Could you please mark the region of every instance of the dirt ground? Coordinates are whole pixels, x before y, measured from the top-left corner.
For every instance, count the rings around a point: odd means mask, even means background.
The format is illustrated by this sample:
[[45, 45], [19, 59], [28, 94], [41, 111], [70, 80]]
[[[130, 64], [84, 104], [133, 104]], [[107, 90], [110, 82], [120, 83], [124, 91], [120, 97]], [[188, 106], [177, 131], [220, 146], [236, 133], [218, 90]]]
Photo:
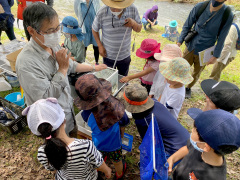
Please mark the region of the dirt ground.
[[[31, 134], [30, 130], [26, 127], [23, 131], [16, 135], [11, 135], [4, 131], [0, 130], [0, 175], [1, 179], [6, 180], [21, 180], [19, 179], [28, 180], [33, 180], [53, 179], [54, 173], [46, 170], [39, 164], [36, 158], [38, 146], [43, 142], [41, 139]], [[127, 152], [124, 156], [127, 163], [128, 167], [125, 177], [125, 179], [130, 180], [140, 180], [140, 175], [139, 177], [140, 172], [137, 163], [140, 158], [140, 152], [138, 148], [141, 143], [141, 139], [134, 124], [134, 120], [131, 121], [130, 125], [126, 128], [126, 132], [134, 136], [133, 148], [131, 152]], [[190, 130], [193, 122], [186, 112], [189, 107], [195, 107], [202, 108], [204, 104], [204, 96], [200, 89], [196, 88], [197, 89], [193, 89], [193, 98], [186, 100], [185, 101], [179, 116], [179, 120], [183, 126]], [[227, 179], [235, 180], [240, 179], [240, 151], [238, 150], [230, 155], [226, 156], [227, 164]], [[114, 169], [111, 163], [107, 162], [110, 166]]]

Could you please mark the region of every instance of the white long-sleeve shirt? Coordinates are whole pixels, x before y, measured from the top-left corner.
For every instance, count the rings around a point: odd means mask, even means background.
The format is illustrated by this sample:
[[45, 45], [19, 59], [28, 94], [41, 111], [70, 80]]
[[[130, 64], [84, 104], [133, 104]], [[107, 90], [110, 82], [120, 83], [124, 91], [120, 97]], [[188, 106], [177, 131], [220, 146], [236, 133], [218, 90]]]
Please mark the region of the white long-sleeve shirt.
[[233, 25], [231, 25], [229, 32], [225, 40], [223, 49], [221, 53], [221, 55], [218, 59], [217, 61], [219, 62], [223, 62], [226, 57], [227, 57], [229, 53], [230, 51], [230, 55], [229, 58], [235, 58], [235, 57], [237, 54], [236, 46], [236, 42], [238, 38], [238, 33], [236, 27]]

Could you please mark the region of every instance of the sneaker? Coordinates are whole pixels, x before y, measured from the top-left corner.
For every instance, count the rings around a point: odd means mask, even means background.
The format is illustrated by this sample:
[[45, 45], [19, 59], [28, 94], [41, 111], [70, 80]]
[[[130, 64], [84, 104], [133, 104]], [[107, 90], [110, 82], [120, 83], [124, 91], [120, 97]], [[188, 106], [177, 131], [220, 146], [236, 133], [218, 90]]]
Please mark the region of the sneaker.
[[127, 167], [127, 165], [124, 159], [122, 160], [123, 166], [123, 172], [121, 176], [119, 177], [117, 176], [117, 172], [115, 173], [114, 180], [124, 180], [124, 175], [126, 171]]
[[191, 98], [191, 88], [186, 88], [186, 91], [185, 98]]
[[99, 65], [98, 61], [97, 63], [96, 61], [95, 65]]

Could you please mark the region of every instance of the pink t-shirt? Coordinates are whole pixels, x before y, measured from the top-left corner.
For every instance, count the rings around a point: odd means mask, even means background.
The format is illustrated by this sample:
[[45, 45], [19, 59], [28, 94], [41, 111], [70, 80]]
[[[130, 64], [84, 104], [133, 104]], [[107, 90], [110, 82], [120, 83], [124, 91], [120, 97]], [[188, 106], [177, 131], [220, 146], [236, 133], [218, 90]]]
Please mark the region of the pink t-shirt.
[[143, 83], [148, 85], [152, 85], [153, 83], [153, 79], [156, 73], [159, 69], [159, 67], [160, 61], [154, 60], [147, 60], [147, 61], [143, 69], [144, 70], [148, 68], [149, 67], [154, 68], [152, 69], [156, 70], [140, 78], [142, 82]]

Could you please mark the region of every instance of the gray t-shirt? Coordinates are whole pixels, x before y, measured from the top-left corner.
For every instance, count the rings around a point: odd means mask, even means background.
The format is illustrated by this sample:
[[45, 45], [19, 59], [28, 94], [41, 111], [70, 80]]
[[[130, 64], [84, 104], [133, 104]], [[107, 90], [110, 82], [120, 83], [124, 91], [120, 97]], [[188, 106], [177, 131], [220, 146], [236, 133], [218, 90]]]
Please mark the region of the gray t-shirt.
[[194, 149], [189, 140], [188, 141], [187, 146], [189, 151], [188, 155], [183, 158], [183, 159], [178, 165], [176, 169], [173, 173], [173, 179], [176, 180], [186, 180], [190, 179], [205, 180], [226, 180], [226, 162], [224, 156], [223, 159], [224, 161], [222, 166], [214, 166], [207, 164], [202, 160], [201, 156], [201, 152], [198, 151]]

